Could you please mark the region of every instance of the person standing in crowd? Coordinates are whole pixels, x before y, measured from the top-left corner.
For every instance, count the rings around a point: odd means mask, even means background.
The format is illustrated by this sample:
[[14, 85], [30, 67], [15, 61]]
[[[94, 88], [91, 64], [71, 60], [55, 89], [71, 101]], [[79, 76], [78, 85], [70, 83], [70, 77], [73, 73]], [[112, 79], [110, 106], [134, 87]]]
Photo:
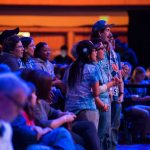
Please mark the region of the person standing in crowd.
[[1, 74], [0, 75], [0, 149], [3, 150], [13, 150], [13, 147], [11, 141], [12, 135], [12, 131], [11, 127], [9, 123], [12, 122], [15, 118], [20, 112], [24, 106], [29, 92], [29, 90], [26, 84], [20, 79], [13, 74], [11, 73], [3, 73]]
[[6, 64], [10, 67], [12, 71], [16, 71], [21, 68], [23, 68], [23, 65], [21, 59], [23, 56], [24, 49], [22, 43], [20, 39], [17, 35], [13, 35], [13, 36], [7, 38], [4, 43], [3, 48], [3, 53], [4, 51], [3, 55], [0, 56], [0, 63], [2, 63]]
[[[77, 115], [77, 120], [85, 120], [93, 122], [96, 128], [98, 127], [98, 123], [99, 115], [96, 107], [96, 103], [99, 108], [103, 108], [104, 104], [98, 97], [99, 93], [99, 76], [98, 76], [96, 67], [94, 63], [98, 60], [96, 59], [97, 53], [94, 46], [92, 42], [87, 40], [83, 40], [78, 43], [76, 48], [77, 54], [77, 58], [75, 62], [71, 65], [68, 71], [68, 75], [66, 75], [66, 79], [64, 79], [64, 83], [66, 83], [67, 91], [66, 95], [65, 110], [67, 110], [73, 112]], [[108, 107], [107, 103], [104, 110], [107, 111]]]
[[24, 50], [23, 57], [21, 58], [24, 68], [29, 68], [34, 69], [35, 65], [34, 60], [33, 61], [35, 47], [33, 38], [29, 37], [22, 37], [21, 40], [22, 44], [24, 48]]
[[[110, 109], [109, 114], [108, 116], [111, 116], [111, 118], [109, 117], [109, 123], [106, 123], [106, 119], [104, 119], [104, 122], [108, 125], [107, 128], [101, 128], [102, 123], [100, 121], [99, 126], [99, 132], [101, 148], [103, 150], [111, 149], [116, 149], [117, 141], [117, 137], [119, 126], [121, 109], [121, 105], [120, 102], [122, 102], [123, 98], [123, 84], [119, 85], [111, 87], [109, 91], [109, 95], [111, 99], [111, 101], [115, 101], [111, 104], [109, 101], [110, 106], [109, 111]], [[110, 81], [114, 78], [112, 77], [116, 77], [120, 78], [118, 81], [121, 83], [122, 83], [120, 76], [119, 71], [119, 60], [113, 48], [114, 44], [111, 40], [112, 34], [110, 30], [110, 28], [114, 25], [112, 24], [107, 24], [107, 22], [103, 20], [99, 20], [93, 25], [92, 30], [91, 39], [95, 38], [96, 39], [100, 39], [102, 42], [105, 48], [105, 54], [104, 52], [105, 57], [104, 58], [101, 62], [100, 65], [100, 69], [104, 71], [108, 78], [108, 81]], [[112, 105], [112, 109], [111, 107]]]

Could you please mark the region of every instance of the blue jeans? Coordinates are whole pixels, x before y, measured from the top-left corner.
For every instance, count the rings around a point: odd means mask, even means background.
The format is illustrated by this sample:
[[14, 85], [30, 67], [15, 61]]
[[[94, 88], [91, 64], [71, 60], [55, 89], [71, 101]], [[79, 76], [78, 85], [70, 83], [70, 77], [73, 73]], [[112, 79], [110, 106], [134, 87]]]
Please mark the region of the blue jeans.
[[98, 126], [99, 116], [98, 110], [83, 110], [81, 111], [77, 114], [76, 122], [77, 121], [89, 121], [93, 123], [95, 126], [97, 130]]
[[72, 149], [70, 150], [75, 150], [75, 146], [71, 136], [69, 132], [64, 128], [60, 127], [62, 128], [57, 128], [47, 134], [43, 136], [39, 142], [39, 144], [40, 144], [52, 147], [55, 150], [55, 149], [58, 150], [67, 150]]
[[26, 150], [55, 150], [53, 148], [46, 146], [38, 144], [36, 144], [28, 146]]
[[75, 121], [72, 125], [72, 131], [78, 134], [84, 139], [85, 143], [85, 149], [88, 150], [100, 150], [100, 145], [99, 138], [97, 134], [97, 131], [95, 126], [92, 122], [88, 121]]
[[118, 143], [118, 135], [120, 124], [120, 116], [122, 108], [122, 107], [121, 103], [119, 103], [115, 101], [114, 100], [111, 104], [111, 140], [112, 148], [110, 149], [115, 150], [116, 150], [116, 147]]
[[[26, 148], [28, 149], [25, 150], [55, 150], [53, 148], [46, 146], [38, 144], [33, 144], [35, 145], [32, 145]], [[77, 144], [75, 144], [76, 150], [85, 150], [83, 147]]]
[[111, 150], [111, 106], [110, 106], [108, 111], [106, 112], [102, 112], [100, 109], [99, 114], [100, 118], [99, 119], [99, 123], [98, 130], [100, 141], [100, 150]]

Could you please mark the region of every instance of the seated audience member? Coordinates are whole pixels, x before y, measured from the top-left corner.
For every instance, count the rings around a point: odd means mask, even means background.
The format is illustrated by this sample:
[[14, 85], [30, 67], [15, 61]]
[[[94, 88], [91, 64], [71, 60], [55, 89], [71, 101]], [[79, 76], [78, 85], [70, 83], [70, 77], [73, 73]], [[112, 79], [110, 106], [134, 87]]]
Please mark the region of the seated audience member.
[[[143, 141], [146, 141], [147, 139], [147, 134], [149, 134], [150, 132], [150, 108], [149, 104], [150, 96], [147, 96], [147, 90], [148, 89], [139, 87], [135, 88], [136, 87], [132, 88], [126, 88], [125, 94], [125, 98], [127, 98], [133, 101], [132, 105], [134, 105], [135, 106], [130, 106], [125, 109], [126, 113], [132, 117], [130, 118], [133, 118], [132, 122], [134, 127], [136, 131], [134, 132], [139, 132]], [[146, 72], [144, 68], [142, 67], [136, 67], [134, 70], [130, 80], [127, 82], [125, 83], [128, 84], [132, 84], [130, 83], [137, 85], [142, 84], [146, 84], [148, 83], [144, 80], [145, 78], [145, 74]], [[144, 124], [142, 123], [145, 122]]]
[[23, 53], [24, 49], [19, 37], [16, 35], [9, 37], [5, 40], [3, 47], [3, 53], [4, 51], [3, 55], [0, 56], [0, 63], [2, 63], [6, 64], [10, 67], [12, 71], [15, 71], [23, 67], [22, 64], [21, 58], [23, 57]]
[[[54, 129], [66, 124], [68, 129], [71, 130], [72, 130], [71, 133], [76, 143], [86, 147], [89, 150], [93, 149], [94, 150], [98, 150], [99, 148], [98, 136], [97, 135], [96, 130], [93, 124], [89, 122], [81, 122], [71, 123], [76, 117], [73, 113], [65, 112], [60, 111], [53, 108], [48, 104], [52, 102], [51, 101], [52, 95], [50, 95], [51, 85], [52, 80], [49, 78], [49, 74], [46, 72], [39, 70], [34, 70], [30, 73], [28, 74], [26, 80], [27, 80], [34, 83], [36, 85], [37, 91], [36, 90], [37, 96], [37, 102], [35, 107], [34, 108], [34, 115], [35, 123], [43, 127], [50, 127]], [[71, 129], [71, 125], [72, 123], [72, 127]], [[83, 133], [80, 132], [82, 131]]]
[[0, 54], [2, 55], [3, 46], [4, 42], [7, 38], [11, 36], [19, 33], [19, 27], [16, 28], [12, 30], [5, 30], [1, 33], [0, 38]]
[[68, 47], [66, 45], [62, 45], [60, 49], [62, 49], [60, 51], [60, 55], [59, 55], [54, 58], [54, 63], [55, 61], [56, 65], [60, 65], [60, 68], [62, 66], [63, 68], [64, 65], [68, 65], [72, 63], [73, 61], [73, 59], [69, 56], [68, 55]]
[[150, 96], [150, 66], [148, 69], [147, 67], [146, 74], [146, 80], [148, 83], [149, 84], [148, 93]]
[[132, 65], [128, 62], [121, 62], [121, 68], [122, 66], [121, 74], [124, 82], [125, 82], [130, 78], [131, 78]]
[[55, 97], [54, 98], [55, 102], [57, 103], [58, 101], [63, 99], [62, 90], [63, 92], [64, 88], [62, 81], [56, 78], [54, 71], [54, 67], [52, 63], [49, 61], [50, 55], [50, 49], [47, 43], [43, 42], [39, 42], [36, 46], [35, 53], [34, 51], [35, 60], [34, 58], [35, 62], [35, 69], [38, 69], [48, 72], [50, 77], [52, 78], [52, 90]]
[[[50, 127], [42, 128], [40, 126], [36, 126], [34, 123], [33, 111], [35, 104], [36, 106], [36, 101], [37, 97], [35, 92], [35, 88], [33, 84], [29, 83], [28, 82], [28, 86], [29, 86], [31, 90], [30, 89], [31, 92], [29, 96], [23, 112], [18, 116], [12, 124], [14, 133], [13, 138], [13, 142], [15, 149], [19, 149], [23, 150], [32, 145], [33, 148], [36, 149], [44, 149], [43, 145], [48, 147], [54, 150], [60, 149], [65, 150], [71, 149], [75, 150], [75, 147], [71, 137], [67, 130], [66, 130], [63, 128], [51, 129]], [[35, 145], [32, 144], [37, 144]]]
[[66, 68], [73, 62], [73, 60], [68, 54], [68, 47], [66, 45], [62, 45], [60, 49], [61, 49], [60, 52], [60, 54], [54, 58], [55, 69], [55, 73], [58, 78], [59, 76], [59, 79], [62, 79], [63, 76]]
[[20, 79], [11, 73], [2, 73], [4, 74], [0, 74], [0, 150], [13, 150], [13, 147], [11, 142], [12, 136], [12, 131], [11, 127], [9, 123], [13, 121], [18, 114], [19, 114], [23, 107], [26, 101], [26, 99], [28, 95], [29, 90], [26, 84]]
[[23, 57], [21, 59], [23, 63], [23, 65], [25, 68], [29, 68], [34, 69], [35, 65], [34, 60], [33, 61], [35, 47], [33, 38], [29, 37], [23, 37], [22, 36], [21, 41], [23, 45], [24, 49]]
[[[130, 84], [138, 84], [136, 85], [141, 84], [147, 84], [147, 82], [148, 81], [144, 80], [146, 75], [146, 72], [144, 68], [142, 67], [136, 67], [134, 70], [130, 80], [125, 83]], [[147, 89], [145, 88], [130, 88], [129, 90], [132, 94], [139, 95], [141, 97], [145, 96], [147, 92]]]
[[48, 72], [51, 78], [54, 79], [55, 77], [54, 71], [54, 67], [53, 65], [49, 60], [51, 52], [49, 47], [47, 43], [43, 42], [39, 42], [36, 46], [34, 53], [35, 61], [35, 69], [38, 69]]

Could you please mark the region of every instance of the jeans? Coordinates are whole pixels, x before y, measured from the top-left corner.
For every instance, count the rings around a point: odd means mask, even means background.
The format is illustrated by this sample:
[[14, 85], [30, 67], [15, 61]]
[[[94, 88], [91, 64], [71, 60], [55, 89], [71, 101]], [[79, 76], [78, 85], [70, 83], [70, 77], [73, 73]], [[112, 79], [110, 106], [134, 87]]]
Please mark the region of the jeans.
[[[46, 146], [38, 144], [33, 144], [35, 145], [28, 146], [26, 150], [55, 150], [53, 148]], [[83, 147], [77, 144], [75, 144], [75, 149], [78, 150], [85, 150]]]
[[52, 147], [55, 150], [67, 150], [72, 149], [70, 150], [75, 150], [75, 146], [71, 136], [68, 131], [64, 128], [60, 127], [62, 128], [57, 128], [47, 134], [43, 136], [39, 142], [39, 144], [40, 144]]
[[93, 123], [88, 121], [77, 121], [73, 123], [72, 126], [72, 131], [76, 133], [81, 136], [84, 140], [85, 142], [85, 146], [86, 150], [100, 150], [100, 145], [99, 138], [97, 134], [97, 131]]
[[53, 148], [46, 146], [38, 144], [36, 144], [28, 146], [26, 150], [55, 150]]
[[99, 113], [100, 118], [99, 119], [99, 123], [98, 130], [100, 141], [100, 150], [111, 150], [111, 106], [110, 106], [108, 111], [106, 112], [104, 112], [100, 110]]
[[122, 107], [121, 103], [119, 103], [115, 101], [114, 100], [111, 104], [111, 140], [112, 148], [110, 149], [115, 150], [116, 150], [116, 147], [118, 143], [118, 135], [120, 124], [120, 116], [122, 108]]
[[96, 129], [98, 129], [99, 115], [98, 111], [96, 110], [84, 110], [80, 111], [77, 115], [77, 117], [76, 121], [89, 121], [93, 123], [95, 125]]

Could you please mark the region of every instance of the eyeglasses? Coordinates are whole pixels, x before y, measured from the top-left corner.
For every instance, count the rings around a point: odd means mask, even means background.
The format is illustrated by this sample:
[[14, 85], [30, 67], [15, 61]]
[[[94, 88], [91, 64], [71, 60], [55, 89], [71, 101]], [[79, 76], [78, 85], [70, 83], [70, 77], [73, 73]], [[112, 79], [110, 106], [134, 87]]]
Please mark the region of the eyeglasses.
[[23, 103], [23, 104], [17, 101], [13, 96], [6, 94], [4, 95], [18, 107], [22, 109], [22, 107], [23, 109], [26, 103]]
[[33, 48], [31, 47], [35, 48], [35, 45], [29, 45], [29, 47], [30, 47]]
[[21, 46], [16, 46], [16, 48], [23, 48], [23, 45], [19, 45]]
[[97, 51], [102, 50], [104, 50], [105, 47], [102, 45], [98, 43], [99, 44], [95, 44], [95, 48]]
[[105, 47], [100, 47], [96, 48], [97, 51], [102, 50], [104, 50]]

